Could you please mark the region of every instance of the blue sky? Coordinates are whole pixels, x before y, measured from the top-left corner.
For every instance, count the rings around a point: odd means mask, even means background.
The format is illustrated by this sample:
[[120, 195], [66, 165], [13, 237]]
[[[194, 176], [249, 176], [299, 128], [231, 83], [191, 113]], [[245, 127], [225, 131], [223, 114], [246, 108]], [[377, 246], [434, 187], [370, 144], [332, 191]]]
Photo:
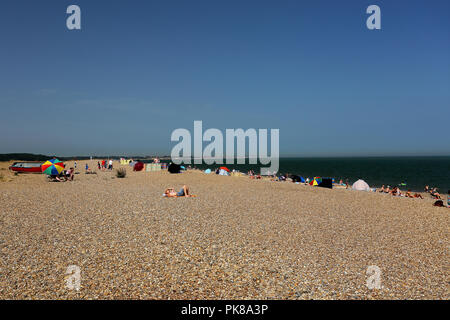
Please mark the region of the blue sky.
[[[61, 1], [8, 1], [0, 3], [0, 153], [21, 152], [68, 155], [111, 154], [168, 154], [175, 143], [170, 141], [171, 132], [177, 128], [193, 129], [193, 120], [202, 120], [204, 128], [280, 128], [280, 153], [290, 156], [397, 155], [449, 155], [450, 87], [450, 1], [420, 1], [408, 0], [386, 1], [257, 1], [251, 0], [229, 1]], [[69, 31], [66, 27], [66, 7], [72, 4], [80, 5], [82, 15], [82, 30]], [[381, 7], [381, 30], [367, 30], [365, 9], [373, 3]]]

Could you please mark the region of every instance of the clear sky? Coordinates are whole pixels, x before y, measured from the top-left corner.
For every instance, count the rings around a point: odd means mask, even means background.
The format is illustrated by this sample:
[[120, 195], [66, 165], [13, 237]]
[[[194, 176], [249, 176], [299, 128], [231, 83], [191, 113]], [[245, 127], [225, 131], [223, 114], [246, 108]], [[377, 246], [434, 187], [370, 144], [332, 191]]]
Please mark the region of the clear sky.
[[[400, 0], [392, 1], [336, 0], [322, 1], [200, 0], [182, 1], [62, 1], [28, 1], [4, 0], [0, 5], [0, 153], [21, 152], [67, 155], [112, 154], [169, 154], [175, 143], [170, 141], [171, 132], [177, 128], [193, 129], [193, 120], [202, 120], [204, 128], [280, 128], [280, 153], [287, 156], [356, 155], [417, 155], [450, 154], [450, 1]], [[70, 31], [66, 27], [66, 7], [72, 4], [81, 6], [81, 30]], [[368, 30], [366, 9], [371, 3], [381, 7], [381, 30]]]

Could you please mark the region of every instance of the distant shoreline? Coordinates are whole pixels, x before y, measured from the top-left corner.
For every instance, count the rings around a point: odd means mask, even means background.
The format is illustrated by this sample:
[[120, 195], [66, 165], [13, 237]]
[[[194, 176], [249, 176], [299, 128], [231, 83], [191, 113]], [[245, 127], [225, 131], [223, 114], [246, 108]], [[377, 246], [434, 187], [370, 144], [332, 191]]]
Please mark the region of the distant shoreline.
[[[56, 157], [61, 160], [69, 161], [72, 160], [82, 160], [101, 159], [113, 159], [117, 160], [121, 158], [145, 160], [149, 160], [157, 157], [162, 160], [172, 160], [171, 156], [167, 155], [162, 156], [154, 155], [141, 156], [137, 155], [132, 156], [122, 155], [112, 155], [70, 156], [47, 155], [30, 153], [5, 153], [0, 155], [0, 161], [10, 161], [14, 160], [21, 161], [45, 161], [51, 158]], [[395, 155], [379, 156], [375, 155], [363, 156], [360, 155], [356, 156], [281, 156], [280, 159], [321, 159], [325, 160], [334, 159], [392, 159], [397, 158], [401, 159], [410, 158], [450, 158], [450, 154], [448, 155]], [[235, 157], [234, 159], [243, 159], [248, 160], [248, 157], [240, 158]], [[199, 158], [191, 157], [192, 161]]]
[[[404, 181], [407, 186], [400, 186], [402, 190], [410, 190], [421, 193], [426, 185], [438, 188], [441, 194], [446, 194], [450, 188], [450, 156], [409, 156], [407, 157], [361, 157], [331, 158], [280, 158], [278, 175], [283, 174], [292, 174], [311, 179], [316, 176], [334, 178], [337, 183], [342, 179], [344, 183], [348, 180], [350, 184], [359, 179], [363, 179], [373, 188], [378, 188], [383, 185], [392, 187], [401, 185]], [[223, 164], [231, 170], [235, 169], [245, 173], [252, 170], [258, 174], [261, 164], [249, 164], [247, 158], [244, 164]], [[16, 155], [28, 155], [37, 156], [30, 154], [9, 154], [10, 159], [2, 161], [46, 161], [52, 157], [41, 155], [36, 155], [42, 158], [21, 157]], [[190, 165], [201, 170], [212, 169], [222, 166], [222, 164], [193, 164]], [[85, 161], [90, 161], [90, 157], [86, 158], [67, 159], [63, 157], [58, 158], [63, 161], [78, 161], [80, 166]], [[154, 157], [133, 157], [134, 160], [140, 160], [144, 162], [152, 162]], [[171, 162], [171, 157], [157, 157], [163, 162]], [[108, 159], [108, 157], [96, 157], [91, 161], [98, 161], [98, 159]], [[113, 161], [121, 157], [112, 157]]]

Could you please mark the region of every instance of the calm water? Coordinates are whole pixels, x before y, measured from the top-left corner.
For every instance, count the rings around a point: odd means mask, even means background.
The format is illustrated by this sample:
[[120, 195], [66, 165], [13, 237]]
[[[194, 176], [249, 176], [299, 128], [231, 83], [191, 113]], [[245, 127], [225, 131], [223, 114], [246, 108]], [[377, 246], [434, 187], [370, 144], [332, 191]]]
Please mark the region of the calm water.
[[[288, 173], [300, 175], [304, 177], [312, 177], [316, 176], [327, 177], [332, 177], [339, 181], [339, 179], [348, 180], [351, 184], [358, 179], [363, 179], [372, 187], [378, 187], [384, 184], [392, 186], [405, 182], [407, 186], [400, 189], [410, 189], [414, 191], [422, 191], [425, 185], [439, 188], [440, 192], [446, 194], [450, 188], [450, 157], [370, 157], [366, 158], [280, 158], [280, 173]], [[231, 169], [236, 169], [245, 172], [252, 169], [259, 173], [259, 165], [225, 165]], [[196, 165], [197, 168], [205, 169], [209, 167], [213, 169], [218, 166]]]

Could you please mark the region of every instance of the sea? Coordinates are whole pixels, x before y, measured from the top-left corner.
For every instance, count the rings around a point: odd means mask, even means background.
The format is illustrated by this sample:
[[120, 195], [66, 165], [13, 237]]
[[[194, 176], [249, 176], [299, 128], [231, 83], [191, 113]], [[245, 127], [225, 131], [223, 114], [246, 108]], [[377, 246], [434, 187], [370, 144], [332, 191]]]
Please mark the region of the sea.
[[[400, 186], [401, 190], [423, 191], [425, 186], [436, 187], [441, 194], [447, 194], [450, 189], [450, 156], [423, 156], [421, 157], [360, 157], [318, 158], [280, 158], [279, 162], [280, 166], [279, 173], [284, 174], [288, 173], [298, 175], [305, 178], [322, 177], [332, 177], [337, 183], [341, 178], [344, 182], [348, 181], [351, 184], [359, 179], [365, 180], [371, 187], [376, 188], [383, 186]], [[224, 165], [231, 170], [234, 169], [246, 173], [252, 169], [257, 173], [262, 165], [248, 164], [248, 158], [245, 164]], [[197, 164], [195, 165], [190, 165], [203, 170], [207, 168], [213, 169], [221, 165], [215, 165]]]

